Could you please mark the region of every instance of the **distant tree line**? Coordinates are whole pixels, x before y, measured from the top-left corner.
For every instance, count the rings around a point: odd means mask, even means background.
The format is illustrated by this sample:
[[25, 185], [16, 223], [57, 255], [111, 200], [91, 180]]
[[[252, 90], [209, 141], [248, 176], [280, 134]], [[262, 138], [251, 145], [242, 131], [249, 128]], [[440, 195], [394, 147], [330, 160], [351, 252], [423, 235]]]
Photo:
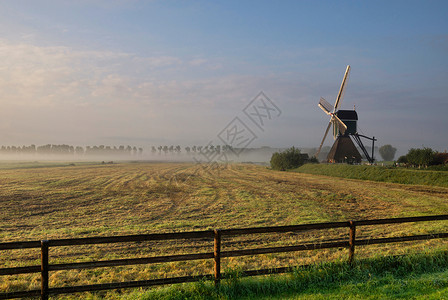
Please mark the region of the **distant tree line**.
[[429, 166], [436, 165], [448, 164], [448, 153], [443, 153], [434, 151], [430, 148], [425, 147], [423, 148], [411, 148], [406, 155], [400, 157], [397, 162], [403, 165], [421, 168], [421, 167], [425, 167], [425, 168]]
[[[129, 145], [125, 146], [104, 146], [106, 145], [80, 147], [63, 144], [59, 145], [49, 144], [38, 146], [33, 144], [29, 146], [1, 146], [0, 150], [0, 154], [36, 154], [71, 155], [76, 155], [80, 156], [87, 155], [134, 155], [132, 156], [142, 155], [143, 151], [143, 148]], [[190, 154], [218, 154], [227, 152], [234, 149], [228, 145], [189, 146], [183, 147], [179, 145], [159, 145], [150, 147], [151, 154], [166, 155], [170, 155], [183, 153]]]
[[126, 146], [106, 146], [102, 145], [98, 146], [86, 146], [85, 148], [80, 146], [73, 146], [64, 144], [60, 145], [48, 144], [39, 146], [34, 145], [27, 146], [2, 146], [0, 149], [0, 154], [22, 154], [65, 155], [80, 155], [78, 156], [87, 155], [141, 155], [143, 152], [143, 148], [138, 148], [135, 146], [131, 147], [130, 145]]
[[179, 145], [175, 146], [173, 145], [167, 146], [169, 145], [161, 145], [157, 146], [151, 146], [151, 154], [157, 154], [161, 155], [162, 154], [166, 155], [171, 154], [179, 154], [183, 152], [187, 154], [204, 153], [216, 153], [218, 154], [232, 150], [232, 147], [228, 145], [217, 145], [197, 146], [195, 145], [191, 146], [187, 146], [183, 148]]

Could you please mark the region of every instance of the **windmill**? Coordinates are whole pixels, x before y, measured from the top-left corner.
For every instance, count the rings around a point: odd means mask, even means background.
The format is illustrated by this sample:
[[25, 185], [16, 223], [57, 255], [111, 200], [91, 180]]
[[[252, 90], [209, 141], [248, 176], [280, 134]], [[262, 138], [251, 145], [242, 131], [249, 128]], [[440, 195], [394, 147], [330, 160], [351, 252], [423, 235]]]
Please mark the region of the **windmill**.
[[[321, 98], [318, 105], [326, 114], [330, 116], [330, 119], [321, 143], [315, 156], [318, 157], [329, 131], [332, 126], [333, 128], [333, 137], [335, 141], [327, 157], [327, 162], [344, 162], [361, 163], [361, 156], [359, 152], [350, 137], [355, 141], [363, 152], [365, 156], [370, 163], [374, 163], [374, 143], [377, 139], [361, 135], [357, 131], [357, 124], [358, 116], [355, 110], [339, 110], [344, 94], [350, 71], [350, 67], [348, 64], [334, 106], [332, 105], [323, 98]], [[361, 137], [368, 139], [372, 141], [372, 153], [370, 156], [361, 140]]]

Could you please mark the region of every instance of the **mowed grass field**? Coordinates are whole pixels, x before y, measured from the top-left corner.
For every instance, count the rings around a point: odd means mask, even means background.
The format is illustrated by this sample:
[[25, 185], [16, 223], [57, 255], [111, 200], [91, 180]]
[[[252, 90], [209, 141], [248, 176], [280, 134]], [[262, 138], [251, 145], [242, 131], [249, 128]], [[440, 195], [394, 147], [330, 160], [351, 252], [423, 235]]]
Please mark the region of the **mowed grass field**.
[[[282, 225], [439, 214], [448, 214], [448, 188], [418, 185], [408, 185], [331, 177], [298, 173], [273, 171], [261, 166], [246, 164], [229, 164], [216, 169], [185, 163], [140, 163], [96, 164], [35, 164], [0, 165], [0, 242], [63, 238], [117, 235]], [[212, 274], [212, 260], [73, 271], [50, 272], [50, 286], [56, 286], [112, 282], [187, 275]], [[194, 241], [156, 242], [51, 248], [50, 263], [72, 262], [213, 251], [213, 241]], [[223, 269], [252, 269], [297, 265], [319, 261], [347, 259], [347, 250], [332, 249], [296, 253], [223, 259]], [[259, 235], [223, 241], [223, 250], [266, 246], [291, 245], [301, 242], [347, 239], [347, 229], [277, 235]], [[358, 237], [381, 237], [434, 232], [447, 232], [448, 222], [434, 222], [422, 224], [393, 225], [359, 228]], [[433, 241], [358, 248], [357, 258], [373, 256], [446, 249], [447, 243], [439, 240]], [[34, 265], [39, 263], [39, 249], [0, 251], [0, 260], [3, 267]], [[33, 274], [1, 277], [0, 292], [39, 288], [39, 276]]]

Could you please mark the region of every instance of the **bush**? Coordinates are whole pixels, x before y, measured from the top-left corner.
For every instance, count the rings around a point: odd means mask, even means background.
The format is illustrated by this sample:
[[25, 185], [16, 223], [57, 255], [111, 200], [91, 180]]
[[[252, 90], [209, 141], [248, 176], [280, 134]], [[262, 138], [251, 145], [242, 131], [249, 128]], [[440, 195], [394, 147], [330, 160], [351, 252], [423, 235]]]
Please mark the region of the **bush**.
[[304, 161], [304, 159], [300, 152], [300, 150], [294, 147], [293, 147], [281, 152], [275, 152], [272, 156], [270, 162], [272, 169], [284, 171], [289, 169], [293, 169], [303, 165]]
[[404, 156], [400, 156], [397, 161], [398, 163], [403, 164], [407, 164], [408, 162], [406, 155], [402, 155]]
[[314, 163], [318, 164], [319, 162], [317, 158], [315, 157], [317, 156], [312, 156], [309, 161], [310, 163]]

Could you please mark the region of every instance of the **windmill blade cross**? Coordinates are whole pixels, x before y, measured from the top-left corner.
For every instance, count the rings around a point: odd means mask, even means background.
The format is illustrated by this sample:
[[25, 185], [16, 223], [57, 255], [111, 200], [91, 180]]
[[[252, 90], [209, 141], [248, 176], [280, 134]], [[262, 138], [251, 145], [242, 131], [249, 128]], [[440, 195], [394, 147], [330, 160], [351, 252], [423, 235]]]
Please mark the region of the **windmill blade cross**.
[[321, 150], [329, 131], [330, 127], [333, 125], [334, 138], [336, 139], [336, 133], [338, 132], [343, 135], [344, 135], [347, 129], [346, 125], [337, 115], [338, 109], [342, 102], [346, 87], [350, 71], [350, 65], [347, 65], [347, 67], [337, 96], [336, 101], [334, 106], [329, 103], [323, 98], [321, 96], [318, 106], [328, 115], [330, 115], [330, 120], [325, 132], [324, 136], [318, 149], [315, 155], [317, 157], [320, 153]]

